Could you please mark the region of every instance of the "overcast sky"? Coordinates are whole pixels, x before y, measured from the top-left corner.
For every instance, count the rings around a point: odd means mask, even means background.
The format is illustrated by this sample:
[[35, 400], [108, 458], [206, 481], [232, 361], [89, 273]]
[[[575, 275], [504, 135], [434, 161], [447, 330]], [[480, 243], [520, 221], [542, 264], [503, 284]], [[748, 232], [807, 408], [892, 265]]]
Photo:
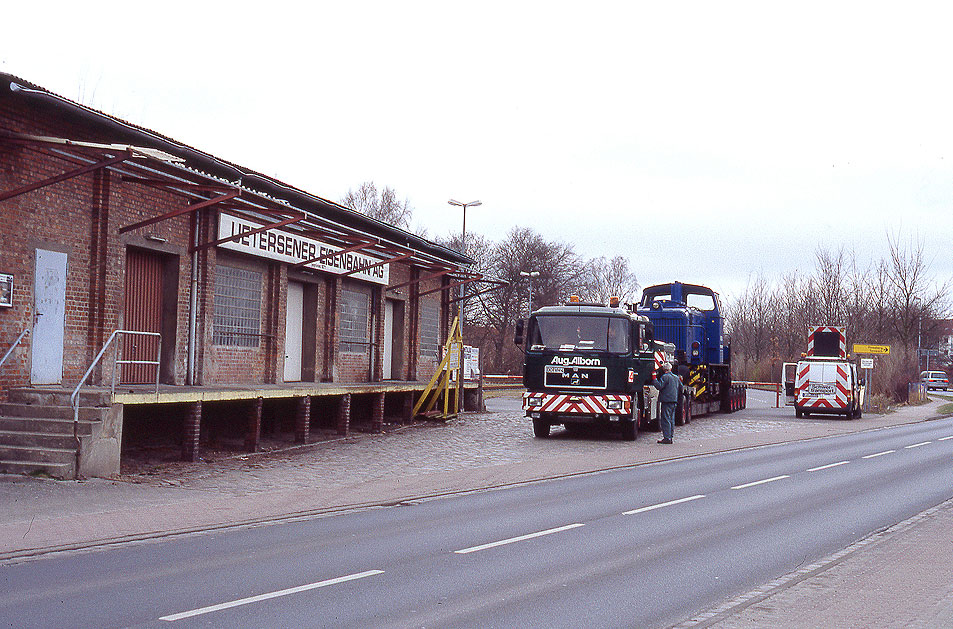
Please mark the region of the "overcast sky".
[[730, 297], [759, 272], [771, 279], [794, 269], [811, 271], [817, 246], [855, 251], [863, 263], [886, 255], [888, 235], [922, 241], [937, 278], [953, 276], [950, 205], [953, 198], [953, 36], [953, 6], [945, 2], [493, 2], [272, 2], [56, 3], [18, 3], [4, 9], [0, 70], [334, 201], [366, 180], [394, 188], [414, 206], [414, 223], [433, 237], [460, 231], [462, 214], [447, 199], [484, 202], [467, 212], [467, 231], [500, 241], [513, 226], [531, 227], [550, 240], [569, 242], [585, 257], [626, 255], [642, 286], [674, 280], [705, 284]]

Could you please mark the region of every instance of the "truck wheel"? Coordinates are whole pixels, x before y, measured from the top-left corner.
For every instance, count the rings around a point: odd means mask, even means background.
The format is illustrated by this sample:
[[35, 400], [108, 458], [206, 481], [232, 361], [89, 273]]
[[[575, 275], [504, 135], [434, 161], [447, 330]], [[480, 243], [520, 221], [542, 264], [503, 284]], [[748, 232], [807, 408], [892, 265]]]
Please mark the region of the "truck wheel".
[[685, 419], [684, 423], [689, 424], [692, 419], [692, 403], [690, 399], [686, 399], [686, 404]]
[[541, 419], [534, 419], [533, 424], [534, 436], [538, 438], [547, 438], [550, 434], [550, 430], [551, 426], [548, 421]]
[[798, 418], [802, 418], [804, 414], [802, 410], [802, 409], [796, 407], [795, 409], [796, 417]]
[[675, 426], [683, 426], [685, 423], [685, 409], [684, 398], [679, 400], [676, 410], [675, 417]]
[[625, 441], [633, 441], [636, 439], [638, 422], [634, 420], [621, 420], [621, 427], [622, 439]]

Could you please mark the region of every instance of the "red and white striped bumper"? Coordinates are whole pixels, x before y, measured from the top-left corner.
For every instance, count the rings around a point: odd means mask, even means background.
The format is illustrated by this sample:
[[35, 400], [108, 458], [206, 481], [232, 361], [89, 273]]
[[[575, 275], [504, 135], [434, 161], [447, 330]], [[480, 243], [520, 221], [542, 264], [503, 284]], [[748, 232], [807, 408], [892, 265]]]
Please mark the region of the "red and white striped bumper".
[[537, 412], [561, 414], [610, 415], [631, 415], [631, 396], [620, 394], [602, 394], [594, 395], [538, 393], [528, 392], [523, 394], [523, 409], [527, 412]]

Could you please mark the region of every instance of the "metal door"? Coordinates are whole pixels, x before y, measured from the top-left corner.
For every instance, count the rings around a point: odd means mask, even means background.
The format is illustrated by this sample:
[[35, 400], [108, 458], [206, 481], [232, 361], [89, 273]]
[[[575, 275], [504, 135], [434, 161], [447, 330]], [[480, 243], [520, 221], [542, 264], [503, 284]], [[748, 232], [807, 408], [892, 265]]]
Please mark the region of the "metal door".
[[795, 405], [795, 394], [796, 372], [797, 363], [783, 363], [782, 368], [782, 381], [781, 385], [784, 389], [785, 405]]
[[67, 254], [59, 252], [37, 249], [35, 253], [34, 320], [33, 336], [31, 342], [31, 383], [39, 385], [46, 384], [58, 384], [62, 383], [65, 317], [67, 264]]
[[302, 349], [303, 345], [304, 289], [303, 284], [296, 282], [289, 282], [286, 303], [286, 326], [285, 349], [284, 382], [298, 382], [302, 380]]
[[384, 318], [383, 359], [383, 369], [382, 378], [386, 380], [392, 378], [393, 350], [394, 310], [394, 301], [385, 299]]
[[[162, 259], [159, 255], [140, 250], [128, 249], [126, 263], [124, 320], [123, 329], [133, 331], [153, 332], [162, 333]], [[159, 347], [159, 338], [134, 335], [126, 335], [120, 340], [123, 360], [157, 361]], [[157, 366], [141, 364], [122, 364], [120, 382], [130, 384], [155, 383]]]

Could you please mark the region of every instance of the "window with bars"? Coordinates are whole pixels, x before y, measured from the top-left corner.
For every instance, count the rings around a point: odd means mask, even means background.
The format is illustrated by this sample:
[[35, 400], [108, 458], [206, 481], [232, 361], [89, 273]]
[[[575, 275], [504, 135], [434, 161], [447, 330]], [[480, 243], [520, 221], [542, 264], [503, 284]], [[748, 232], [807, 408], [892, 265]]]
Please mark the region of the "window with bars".
[[338, 321], [339, 351], [350, 353], [367, 353], [369, 346], [368, 330], [370, 297], [368, 293], [352, 288], [342, 287]]
[[439, 337], [440, 329], [440, 304], [430, 301], [420, 301], [420, 355], [426, 357], [439, 358], [440, 341]]
[[262, 273], [255, 271], [221, 265], [216, 265], [216, 276], [213, 327], [213, 344], [218, 345], [246, 347], [258, 347], [260, 336], [260, 317]]

